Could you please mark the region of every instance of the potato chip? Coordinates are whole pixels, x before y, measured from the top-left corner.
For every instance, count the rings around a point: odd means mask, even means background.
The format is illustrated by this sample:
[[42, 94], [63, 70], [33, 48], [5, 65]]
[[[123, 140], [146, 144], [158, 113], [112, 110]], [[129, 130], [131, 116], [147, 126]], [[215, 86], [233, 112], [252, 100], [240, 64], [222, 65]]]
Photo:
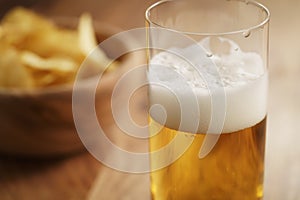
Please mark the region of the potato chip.
[[31, 38], [29, 37], [34, 37], [39, 34], [44, 34], [42, 33], [47, 32], [50, 30], [54, 29], [54, 25], [49, 21], [44, 19], [36, 14], [28, 10], [21, 7], [17, 7], [5, 15], [1, 21], [3, 30], [5, 34], [5, 38], [6, 42], [19, 48], [22, 46], [22, 43], [25, 42]]
[[47, 70], [51, 71], [51, 70], [55, 71], [66, 72], [73, 72], [77, 70], [77, 68], [78, 64], [71, 59], [61, 57], [57, 57], [43, 58], [33, 53], [28, 51], [24, 51], [21, 55], [21, 62], [25, 65], [32, 68], [39, 70]]
[[104, 70], [106, 66], [106, 65], [110, 63], [110, 61], [105, 54], [100, 48], [97, 48], [98, 44], [96, 39], [95, 32], [93, 26], [91, 15], [85, 13], [83, 14], [82, 14], [80, 18], [78, 27], [79, 37], [79, 43], [80, 47], [83, 52], [87, 57], [90, 65], [95, 65], [93, 66]]
[[40, 71], [29, 68], [30, 74], [32, 75], [34, 82], [34, 86], [39, 88], [42, 87], [46, 87], [58, 85], [71, 83], [74, 81], [76, 73], [60, 73], [52, 70], [52, 71]]
[[55, 27], [52, 22], [41, 17], [40, 16], [22, 8], [15, 8], [5, 16], [2, 22], [2, 26], [4, 30], [5, 36], [5, 40], [10, 44], [21, 50], [28, 50], [40, 55], [40, 56], [47, 57], [59, 55], [62, 56], [67, 56], [71, 57], [75, 59], [79, 62], [82, 62], [85, 56], [79, 47], [78, 34], [76, 30], [71, 30]]
[[5, 45], [1, 45], [0, 48], [0, 55], [1, 53], [0, 62], [0, 86], [6, 88], [30, 88], [34, 85], [32, 76], [30, 74], [26, 68], [21, 62], [19, 58], [18, 52], [13, 48], [9, 47]]
[[[97, 48], [97, 42], [93, 26], [92, 17], [88, 14], [83, 14], [80, 18], [77, 30], [75, 29], [72, 30], [57, 26], [51, 21], [31, 11], [21, 7], [17, 7], [6, 14], [1, 21], [0, 30], [0, 51], [1, 55], [0, 62], [0, 87], [17, 87], [21, 88], [42, 87], [70, 83], [74, 81], [78, 70], [83, 60], [88, 56], [88, 65], [90, 70], [89, 75], [93, 75], [96, 72], [102, 71], [111, 61], [100, 48]], [[115, 61], [108, 70], [113, 70], [117, 65]], [[89, 55], [92, 50], [93, 55]]]

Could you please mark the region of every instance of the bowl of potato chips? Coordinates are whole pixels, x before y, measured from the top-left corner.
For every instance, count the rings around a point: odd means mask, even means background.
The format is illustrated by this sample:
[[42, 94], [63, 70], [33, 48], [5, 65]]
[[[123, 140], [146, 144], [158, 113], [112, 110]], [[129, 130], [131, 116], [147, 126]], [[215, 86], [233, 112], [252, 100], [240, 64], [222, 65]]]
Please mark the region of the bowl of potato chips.
[[[72, 90], [76, 75], [82, 63], [93, 49], [97, 51], [99, 57], [91, 58], [96, 67], [100, 70], [110, 63], [103, 76], [103, 85], [97, 92], [96, 102], [101, 112], [101, 108], [107, 112], [113, 88], [121, 74], [130, 68], [130, 57], [125, 57], [115, 61], [111, 61], [105, 51], [97, 47], [98, 43], [115, 33], [119, 30], [100, 23], [96, 24], [88, 13], [83, 14], [78, 18], [74, 19], [62, 18], [51, 20], [22, 7], [17, 7], [8, 12], [1, 21], [0, 26], [0, 115], [1, 126], [0, 135], [0, 153], [27, 156], [57, 156], [82, 151], [84, 148], [77, 134], [72, 114]], [[127, 45], [122, 41], [115, 41], [119, 43], [111, 47], [110, 52], [116, 47], [120, 48]], [[82, 80], [83, 86], [86, 80]], [[85, 78], [87, 80], [93, 76]]]

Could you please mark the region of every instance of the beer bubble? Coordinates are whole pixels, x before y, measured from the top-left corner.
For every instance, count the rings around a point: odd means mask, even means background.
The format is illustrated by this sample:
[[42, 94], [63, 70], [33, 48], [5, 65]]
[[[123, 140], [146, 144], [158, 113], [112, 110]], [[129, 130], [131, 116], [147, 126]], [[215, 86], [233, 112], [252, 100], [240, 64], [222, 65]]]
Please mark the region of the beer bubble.
[[242, 33], [245, 38], [247, 38], [251, 35], [251, 31], [249, 30], [247, 30]]
[[206, 55], [208, 57], [212, 57], [214, 55], [210, 52], [207, 52]]

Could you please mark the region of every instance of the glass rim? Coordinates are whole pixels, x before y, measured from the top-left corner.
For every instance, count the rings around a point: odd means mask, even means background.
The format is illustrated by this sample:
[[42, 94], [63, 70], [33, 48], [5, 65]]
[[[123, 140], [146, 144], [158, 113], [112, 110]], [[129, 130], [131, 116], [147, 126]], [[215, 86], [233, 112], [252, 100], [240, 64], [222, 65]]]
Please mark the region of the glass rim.
[[150, 19], [151, 14], [150, 14], [153, 9], [165, 3], [179, 1], [181, 0], [161, 0], [151, 5], [146, 9], [145, 14], [145, 18], [148, 23], [157, 26], [157, 27], [166, 29], [174, 31], [180, 33], [189, 35], [208, 36], [208, 35], [212, 36], [225, 35], [242, 34], [246, 32], [252, 31], [264, 26], [269, 22], [270, 18], [270, 12], [268, 8], [262, 4], [254, 0], [234, 0], [237, 1], [244, 2], [247, 4], [252, 4], [258, 8], [260, 8], [266, 13], [266, 17], [259, 23], [256, 25], [252, 26], [248, 28], [245, 28], [232, 31], [222, 32], [194, 32], [177, 30], [172, 28], [165, 27], [158, 23], [154, 22]]

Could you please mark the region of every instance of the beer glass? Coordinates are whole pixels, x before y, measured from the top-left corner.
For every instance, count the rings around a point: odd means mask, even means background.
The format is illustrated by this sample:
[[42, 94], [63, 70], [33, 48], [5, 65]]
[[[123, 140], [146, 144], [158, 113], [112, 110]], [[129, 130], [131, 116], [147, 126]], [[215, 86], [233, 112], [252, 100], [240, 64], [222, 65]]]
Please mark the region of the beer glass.
[[164, 0], [156, 3], [149, 7], [146, 12], [147, 48], [148, 62], [147, 75], [149, 83], [149, 138], [151, 177], [151, 191], [153, 200], [168, 200], [172, 199], [185, 200], [257, 200], [263, 198], [264, 159], [266, 131], [268, 75], [268, 27], [270, 14], [266, 7], [257, 2], [249, 0]]

